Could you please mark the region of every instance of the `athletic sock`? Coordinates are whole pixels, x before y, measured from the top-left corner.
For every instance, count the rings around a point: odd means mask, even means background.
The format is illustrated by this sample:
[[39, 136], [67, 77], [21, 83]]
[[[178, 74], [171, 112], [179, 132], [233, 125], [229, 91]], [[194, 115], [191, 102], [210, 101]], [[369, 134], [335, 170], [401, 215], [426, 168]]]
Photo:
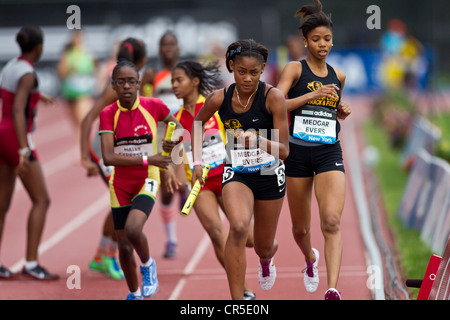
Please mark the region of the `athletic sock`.
[[24, 264], [25, 269], [30, 270], [36, 267], [37, 265], [38, 267], [38, 261], [36, 260], [34, 261], [25, 261]]
[[137, 296], [141, 296], [141, 291], [139, 287], [138, 288], [135, 292], [132, 292], [135, 297]]
[[117, 242], [111, 239], [110, 238], [109, 244], [107, 250], [105, 254], [109, 257], [115, 257], [117, 253], [118, 247], [118, 246]]
[[101, 263], [102, 261], [102, 255], [103, 255], [107, 252], [109, 245], [110, 241], [112, 241], [113, 240], [109, 237], [104, 237], [106, 236], [102, 235], [95, 254], [94, 259], [97, 263]]
[[161, 203], [161, 210], [164, 227], [169, 242], [176, 243], [177, 243], [176, 228], [176, 223], [175, 219], [177, 211], [175, 200], [170, 203], [171, 204], [165, 205]]
[[148, 261], [144, 263], [141, 262], [141, 266], [145, 267], [149, 267], [151, 265], [153, 261], [152, 257], [150, 257]]

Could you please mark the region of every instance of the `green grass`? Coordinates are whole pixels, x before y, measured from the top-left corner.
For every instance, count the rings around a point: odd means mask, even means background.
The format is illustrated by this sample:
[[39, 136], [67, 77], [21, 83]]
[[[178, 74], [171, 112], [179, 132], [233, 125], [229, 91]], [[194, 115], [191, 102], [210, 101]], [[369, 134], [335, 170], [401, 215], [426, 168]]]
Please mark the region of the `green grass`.
[[[404, 226], [401, 220], [398, 218], [397, 213], [408, 178], [408, 173], [401, 167], [400, 158], [400, 150], [391, 149], [389, 138], [387, 134], [379, 125], [369, 121], [364, 125], [364, 132], [367, 143], [377, 147], [380, 155], [380, 160], [375, 169], [380, 188], [381, 195], [387, 212], [389, 226], [395, 235], [397, 250], [400, 256], [401, 265], [405, 273], [405, 278], [416, 279], [422, 279], [428, 264], [429, 259], [432, 253], [426, 244], [421, 241], [420, 236], [420, 232]], [[413, 289], [411, 299], [415, 299], [419, 290]]]
[[431, 121], [437, 125], [440, 128], [442, 132], [442, 138], [448, 140], [450, 140], [450, 114], [448, 113], [440, 113], [432, 116], [431, 117]]

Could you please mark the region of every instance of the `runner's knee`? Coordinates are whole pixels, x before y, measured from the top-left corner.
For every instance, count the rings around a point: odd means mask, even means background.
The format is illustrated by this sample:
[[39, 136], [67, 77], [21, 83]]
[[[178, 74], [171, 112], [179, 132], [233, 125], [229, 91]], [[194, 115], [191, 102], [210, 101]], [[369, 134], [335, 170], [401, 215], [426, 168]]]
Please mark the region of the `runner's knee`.
[[340, 219], [337, 217], [331, 215], [326, 217], [325, 217], [321, 223], [321, 228], [323, 233], [328, 234], [335, 234], [339, 232], [340, 230]]
[[308, 227], [297, 226], [293, 226], [292, 231], [295, 239], [302, 239], [306, 237], [310, 234], [310, 228]]
[[233, 223], [230, 227], [230, 235], [229, 235], [233, 241], [238, 242], [242, 242], [245, 244], [247, 240], [248, 236], [248, 225], [242, 222], [235, 222], [237, 223]]

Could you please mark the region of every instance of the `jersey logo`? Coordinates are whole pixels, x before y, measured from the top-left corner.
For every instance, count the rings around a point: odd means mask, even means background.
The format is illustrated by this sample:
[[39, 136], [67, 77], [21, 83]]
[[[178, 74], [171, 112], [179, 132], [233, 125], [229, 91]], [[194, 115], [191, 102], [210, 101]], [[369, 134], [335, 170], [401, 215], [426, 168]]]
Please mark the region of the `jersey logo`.
[[242, 124], [236, 119], [231, 119], [226, 121], [225, 122], [225, 128], [227, 129], [238, 130], [238, 129], [242, 128]]
[[311, 91], [315, 91], [322, 87], [324, 85], [319, 81], [315, 81], [308, 83], [307, 88]]

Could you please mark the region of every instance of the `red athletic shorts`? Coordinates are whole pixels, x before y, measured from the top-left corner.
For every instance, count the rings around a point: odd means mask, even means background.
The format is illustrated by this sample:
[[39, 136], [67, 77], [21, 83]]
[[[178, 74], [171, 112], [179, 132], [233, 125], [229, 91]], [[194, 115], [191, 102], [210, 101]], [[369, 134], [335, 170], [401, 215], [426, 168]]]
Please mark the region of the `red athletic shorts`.
[[[20, 147], [14, 130], [10, 130], [2, 129], [0, 132], [0, 165], [6, 165], [14, 168], [19, 165], [19, 156], [18, 151]], [[29, 159], [31, 161], [38, 161], [38, 156], [35, 150], [34, 151], [32, 147], [32, 152]]]
[[207, 190], [211, 191], [217, 196], [222, 196], [222, 175], [216, 175], [212, 177], [208, 177], [205, 183], [205, 186], [199, 191], [201, 192]]
[[155, 199], [158, 192], [160, 183], [159, 170], [157, 167], [149, 166], [147, 175], [143, 176], [139, 175], [135, 176], [131, 170], [129, 176], [123, 176], [117, 175], [115, 171], [113, 173], [109, 181], [111, 207], [116, 208], [130, 206], [135, 198], [139, 195], [146, 195], [154, 199]]

